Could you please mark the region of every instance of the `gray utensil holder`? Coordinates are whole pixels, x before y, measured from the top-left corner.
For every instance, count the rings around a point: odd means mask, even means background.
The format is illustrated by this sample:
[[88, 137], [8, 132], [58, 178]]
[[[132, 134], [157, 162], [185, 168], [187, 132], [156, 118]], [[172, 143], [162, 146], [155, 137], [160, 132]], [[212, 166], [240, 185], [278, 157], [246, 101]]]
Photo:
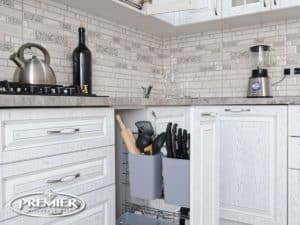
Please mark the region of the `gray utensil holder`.
[[130, 213], [126, 213], [121, 216], [121, 218], [117, 221], [117, 225], [176, 225], [176, 224], [166, 221], [155, 219], [155, 218], [143, 215], [136, 214]]
[[160, 154], [155, 155], [151, 156], [145, 155], [140, 155], [128, 154], [129, 174], [129, 179], [130, 193], [132, 197], [148, 200], [152, 200], [160, 198], [162, 195], [162, 158]]
[[170, 204], [190, 208], [190, 161], [186, 160], [167, 158], [163, 157], [163, 172], [164, 188], [164, 192], [165, 202]]

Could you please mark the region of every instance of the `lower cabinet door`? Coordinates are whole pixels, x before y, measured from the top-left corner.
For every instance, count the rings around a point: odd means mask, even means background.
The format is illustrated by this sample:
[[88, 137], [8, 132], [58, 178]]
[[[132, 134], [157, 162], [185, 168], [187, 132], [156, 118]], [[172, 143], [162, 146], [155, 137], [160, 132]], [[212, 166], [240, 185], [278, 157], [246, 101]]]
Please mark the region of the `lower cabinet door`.
[[287, 225], [287, 108], [283, 106], [229, 106], [220, 108], [217, 112], [220, 125], [220, 133], [219, 137], [220, 147], [220, 189], [221, 225]]
[[103, 189], [97, 190], [84, 194], [80, 196], [86, 203], [86, 209], [80, 213], [72, 216], [56, 218], [40, 218], [23, 216], [19, 216], [13, 219], [1, 222], [1, 225], [115, 225], [115, 186], [113, 185]]
[[289, 204], [288, 217], [289, 225], [299, 225], [300, 223], [300, 176], [300, 170], [290, 169], [288, 174], [289, 180], [289, 189], [288, 200]]

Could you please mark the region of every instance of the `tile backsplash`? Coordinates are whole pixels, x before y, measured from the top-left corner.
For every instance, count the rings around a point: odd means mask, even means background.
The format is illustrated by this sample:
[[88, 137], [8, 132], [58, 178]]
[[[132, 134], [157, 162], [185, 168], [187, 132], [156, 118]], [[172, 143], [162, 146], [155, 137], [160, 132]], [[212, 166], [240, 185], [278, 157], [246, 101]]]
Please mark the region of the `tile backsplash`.
[[85, 24], [87, 31], [87, 44], [93, 55], [93, 81], [94, 91], [99, 95], [138, 97], [142, 97], [142, 86], [154, 85], [153, 95], [160, 95], [163, 88], [162, 81], [164, 53], [163, 44], [161, 39], [152, 35], [146, 34], [133, 29], [104, 20], [100, 18], [70, 7], [66, 4], [60, 4], [47, 0], [0, 0], [0, 69], [2, 72], [0, 76], [1, 80], [12, 80], [13, 72], [15, 68], [14, 63], [8, 60], [9, 56], [20, 47], [23, 43], [30, 42], [36, 42], [41, 44], [47, 48], [51, 56], [51, 64], [56, 73], [58, 83], [67, 85], [72, 83], [72, 63], [71, 59], [72, 53], [78, 43], [78, 34], [77, 30], [81, 23]]
[[[248, 77], [251, 75], [252, 65], [251, 55], [249, 51], [250, 46], [263, 43], [272, 45], [271, 60], [271, 66], [269, 69], [269, 73], [274, 83], [283, 77], [283, 68], [287, 65], [300, 65], [300, 20], [292, 20], [273, 23], [230, 29], [225, 29], [212, 32], [206, 32], [193, 35], [174, 37], [165, 40], [166, 49], [169, 49], [170, 61], [169, 59], [169, 70], [166, 65], [164, 69], [173, 71], [175, 78], [174, 85], [181, 90], [181, 96], [204, 97], [245, 97], [248, 83]], [[273, 87], [273, 96], [280, 96], [300, 95], [300, 77], [298, 78], [289, 78], [277, 85]]]
[[[164, 38], [144, 33], [135, 29], [116, 24], [73, 8], [66, 4], [59, 4], [48, 0], [0, 0], [0, 71], [1, 69], [0, 80], [11, 80], [15, 65], [8, 59], [9, 55], [18, 49], [22, 43], [33, 42], [41, 43], [49, 50], [51, 57], [51, 64], [55, 71], [59, 84], [72, 84], [72, 68], [71, 55], [78, 42], [77, 29], [82, 22], [87, 28], [88, 46], [93, 54], [93, 77], [94, 91], [99, 95], [108, 95], [114, 97], [142, 97], [142, 86], [154, 85], [153, 96], [202, 97], [242, 97], [246, 95], [248, 78], [251, 74], [251, 63], [249, 49], [251, 45], [263, 43], [272, 45], [272, 65], [269, 70], [274, 82], [280, 79], [284, 65], [300, 65], [300, 19], [231, 29], [223, 29], [218, 31]], [[300, 95], [300, 78], [290, 78], [273, 88], [275, 96]]]

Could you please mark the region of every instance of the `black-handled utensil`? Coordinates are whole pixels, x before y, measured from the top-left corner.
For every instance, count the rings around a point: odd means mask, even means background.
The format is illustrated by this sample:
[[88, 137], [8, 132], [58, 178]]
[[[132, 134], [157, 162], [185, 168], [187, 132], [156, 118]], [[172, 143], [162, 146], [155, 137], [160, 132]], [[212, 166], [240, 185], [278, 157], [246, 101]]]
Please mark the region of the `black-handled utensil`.
[[138, 128], [139, 134], [144, 134], [148, 136], [153, 136], [154, 134], [154, 130], [152, 125], [150, 121], [139, 121], [135, 123], [136, 127]]
[[172, 130], [171, 134], [172, 132], [172, 145], [173, 157], [175, 158], [179, 157], [177, 155], [177, 151], [178, 151], [176, 142], [177, 134], [177, 128], [178, 124], [175, 123], [173, 126]]
[[188, 153], [188, 135], [187, 130], [183, 130], [182, 143], [183, 149], [182, 153], [183, 151], [183, 155], [182, 157], [183, 159], [187, 159], [189, 158]]
[[172, 140], [172, 135], [171, 131], [172, 127], [172, 123], [168, 123], [166, 130], [166, 141], [167, 157], [169, 158], [173, 158]]
[[158, 154], [161, 150], [161, 149], [163, 146], [166, 140], [166, 133], [164, 132], [160, 134], [155, 138], [155, 139], [152, 145], [152, 151], [153, 155]]
[[188, 137], [187, 140], [187, 145], [188, 159], [190, 159], [191, 155], [191, 136], [189, 132], [187, 136]]
[[180, 128], [178, 129], [177, 142], [177, 157], [181, 159], [183, 158], [184, 152], [183, 153], [184, 149], [183, 144], [182, 140], [183, 142], [182, 136], [183, 138], [183, 133], [182, 128]]

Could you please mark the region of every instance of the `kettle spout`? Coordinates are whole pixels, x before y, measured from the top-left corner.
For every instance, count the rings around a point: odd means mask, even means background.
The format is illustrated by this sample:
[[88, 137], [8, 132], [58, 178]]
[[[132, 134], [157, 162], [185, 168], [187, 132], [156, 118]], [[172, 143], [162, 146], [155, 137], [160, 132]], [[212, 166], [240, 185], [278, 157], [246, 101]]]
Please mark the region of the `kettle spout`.
[[25, 66], [24, 62], [19, 58], [18, 53], [13, 53], [10, 57], [9, 59], [13, 61], [18, 67], [24, 68]]

